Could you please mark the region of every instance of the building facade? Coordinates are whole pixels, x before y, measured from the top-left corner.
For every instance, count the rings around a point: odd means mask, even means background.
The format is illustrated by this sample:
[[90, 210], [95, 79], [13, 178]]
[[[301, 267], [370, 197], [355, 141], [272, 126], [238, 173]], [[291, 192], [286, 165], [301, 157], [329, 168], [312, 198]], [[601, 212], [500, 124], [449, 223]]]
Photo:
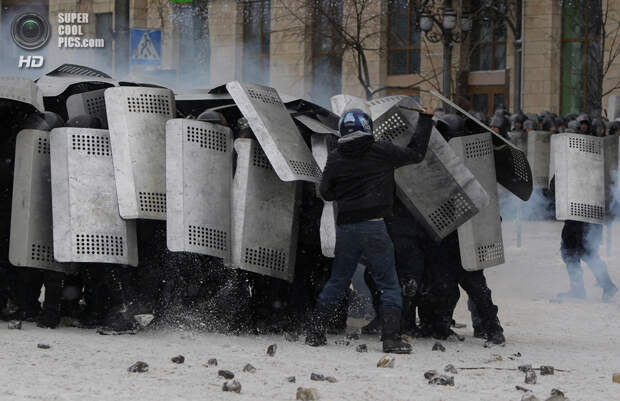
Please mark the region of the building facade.
[[[419, 96], [422, 103], [438, 106], [439, 102], [427, 92], [432, 89], [442, 91], [442, 71], [445, 48], [441, 41], [436, 43], [421, 31], [413, 0], [380, 0], [370, 1], [361, 27], [352, 22], [351, 0], [129, 0], [129, 27], [162, 31], [161, 62], [157, 65], [131, 65], [130, 77], [147, 78], [185, 89], [214, 86], [236, 79], [269, 85], [288, 95], [310, 98], [326, 106], [331, 95], [345, 93], [365, 97], [371, 89], [376, 97], [401, 93]], [[601, 7], [609, 11], [604, 22], [595, 19], [594, 1], [578, 0], [518, 0], [508, 23], [498, 19], [475, 20], [465, 39], [452, 45], [451, 95], [468, 107], [491, 114], [498, 106], [513, 110], [519, 105], [525, 113], [547, 110], [563, 114], [585, 110], [596, 111], [592, 99], [598, 97], [605, 109], [608, 96], [620, 94], [620, 57], [613, 58], [620, 41], [620, 0], [601, 0]], [[92, 18], [84, 33], [88, 36], [105, 38], [108, 45], [114, 42], [115, 0], [2, 0], [3, 28], [9, 23], [6, 17], [19, 7], [36, 6], [48, 14], [56, 36], [58, 12], [88, 12]], [[105, 49], [47, 51], [48, 69], [64, 62], [90, 64], [114, 75], [114, 46], [106, 45]], [[341, 36], [341, 31], [354, 32], [361, 28], [364, 44], [364, 68], [360, 69], [359, 56]], [[487, 0], [455, 0], [451, 4], [460, 16], [463, 9], [472, 10]], [[591, 58], [602, 46], [605, 50], [603, 61]], [[360, 83], [360, 74], [366, 78], [366, 86]], [[520, 31], [523, 40], [514, 40]], [[318, 13], [316, 4], [326, 11]], [[455, 32], [464, 28], [458, 23]]]

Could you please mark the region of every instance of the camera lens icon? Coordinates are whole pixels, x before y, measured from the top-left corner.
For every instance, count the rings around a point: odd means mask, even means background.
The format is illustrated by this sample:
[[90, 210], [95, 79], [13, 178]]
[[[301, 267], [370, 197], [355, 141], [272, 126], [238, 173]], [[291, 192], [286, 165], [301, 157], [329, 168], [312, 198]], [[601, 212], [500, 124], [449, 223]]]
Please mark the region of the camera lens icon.
[[12, 38], [17, 45], [26, 50], [36, 50], [44, 46], [49, 40], [51, 28], [46, 18], [36, 13], [29, 12], [20, 15], [15, 18], [12, 23]]

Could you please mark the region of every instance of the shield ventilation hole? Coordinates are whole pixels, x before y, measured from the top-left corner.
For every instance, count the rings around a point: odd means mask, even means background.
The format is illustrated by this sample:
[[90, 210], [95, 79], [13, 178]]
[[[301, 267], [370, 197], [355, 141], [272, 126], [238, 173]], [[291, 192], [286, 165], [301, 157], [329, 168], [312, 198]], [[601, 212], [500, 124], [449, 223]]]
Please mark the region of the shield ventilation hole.
[[276, 91], [272, 88], [264, 87], [260, 88], [256, 87], [249, 87], [245, 89], [247, 89], [248, 95], [251, 99], [254, 99], [266, 104], [283, 105]]
[[384, 140], [392, 142], [396, 141], [400, 136], [406, 133], [409, 128], [408, 123], [402, 118], [400, 114], [394, 114], [386, 120], [382, 122], [376, 127], [374, 132], [375, 136], [378, 140]]
[[477, 258], [479, 263], [485, 263], [504, 260], [504, 256], [503, 243], [500, 241], [489, 244], [476, 247]]
[[245, 256], [244, 263], [280, 272], [285, 272], [287, 264], [287, 256], [285, 252], [268, 248], [260, 247], [256, 248], [245, 248]]
[[99, 234], [76, 234], [75, 238], [76, 250], [77, 255], [91, 255], [114, 256], [124, 256], [124, 240], [122, 236]]
[[101, 95], [99, 96], [95, 96], [85, 99], [87, 113], [92, 116], [96, 116], [98, 117], [102, 116], [106, 116], [105, 97]]
[[193, 126], [186, 126], [186, 140], [189, 142], [198, 144], [200, 147], [219, 152], [227, 152], [227, 138], [225, 133], [216, 131], [216, 130]]
[[53, 252], [51, 246], [38, 243], [31, 243], [31, 252], [30, 257], [32, 262], [45, 262], [52, 263], [54, 262], [53, 257]]
[[462, 194], [458, 193], [445, 201], [436, 209], [430, 214], [429, 218], [439, 233], [440, 233], [447, 229], [452, 227], [459, 218], [469, 212], [472, 208], [469, 202], [464, 198]]
[[170, 100], [168, 95], [158, 94], [140, 94], [137, 96], [128, 96], [127, 101], [128, 111], [131, 113], [136, 113], [157, 114], [170, 115], [171, 113]]
[[530, 181], [528, 173], [528, 162], [524, 154], [521, 152], [512, 148], [510, 148], [512, 158], [513, 170], [516, 176], [521, 179], [521, 181], [526, 183]]
[[569, 145], [568, 143], [569, 148], [577, 150], [581, 152], [596, 154], [601, 154], [601, 147], [600, 142], [597, 138], [591, 137], [593, 138], [583, 137], [569, 137]]
[[144, 192], [139, 192], [139, 197], [140, 211], [150, 213], [157, 213], [166, 214], [166, 193]]
[[38, 138], [37, 151], [38, 154], [50, 154], [50, 147], [49, 142], [47, 138]]
[[475, 138], [465, 143], [465, 159], [480, 159], [485, 158], [493, 154], [493, 149], [492, 142], [490, 138], [483, 139], [479, 138]]
[[108, 136], [91, 135], [81, 134], [72, 134], [72, 149], [78, 153], [90, 156], [104, 156], [108, 157], [111, 156], [110, 141]]
[[258, 144], [255, 144], [255, 146], [253, 146], [252, 159], [252, 164], [256, 167], [270, 169], [271, 165], [267, 157]]
[[317, 165], [313, 163], [306, 162], [294, 160], [289, 159], [290, 166], [295, 174], [300, 175], [312, 177], [321, 177], [321, 172]]
[[570, 202], [570, 216], [576, 216], [586, 218], [601, 220], [605, 217], [605, 208], [602, 206], [583, 203], [575, 202]]
[[190, 245], [207, 248], [215, 249], [223, 251], [227, 250], [227, 233], [224, 231], [206, 227], [193, 225], [189, 225], [188, 230], [188, 240]]

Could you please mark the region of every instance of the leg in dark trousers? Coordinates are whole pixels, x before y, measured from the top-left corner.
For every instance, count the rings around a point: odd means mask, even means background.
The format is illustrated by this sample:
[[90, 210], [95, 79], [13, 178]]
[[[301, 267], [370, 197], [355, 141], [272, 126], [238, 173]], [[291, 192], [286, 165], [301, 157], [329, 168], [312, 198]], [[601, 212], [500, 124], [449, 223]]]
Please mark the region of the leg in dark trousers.
[[37, 321], [38, 327], [55, 328], [59, 325], [62, 314], [62, 307], [64, 283], [66, 276], [64, 273], [52, 271], [44, 271], [44, 276], [45, 296], [43, 304], [43, 310]]
[[618, 291], [616, 286], [612, 281], [608, 271], [607, 266], [602, 260], [599, 255], [599, 248], [602, 241], [602, 225], [598, 224], [585, 224], [584, 229], [583, 247], [584, 251], [582, 257], [592, 272], [597, 282], [598, 286], [603, 289], [602, 301], [609, 301]]
[[23, 267], [15, 267], [16, 271], [16, 280], [13, 284], [13, 291], [15, 295], [15, 302], [18, 309], [15, 318], [19, 320], [33, 320], [37, 317], [41, 310], [41, 306], [39, 300], [41, 293], [41, 288], [43, 284], [43, 271], [38, 269]]
[[[472, 322], [474, 327], [474, 334], [478, 334], [482, 337], [501, 343], [506, 342], [503, 339], [503, 329], [500, 324], [498, 317], [498, 307], [493, 303], [491, 291], [488, 286], [482, 270], [474, 271], [466, 271], [459, 264], [458, 275], [459, 284], [468, 294], [471, 305]], [[478, 333], [475, 332], [478, 327]]]
[[400, 319], [402, 311], [402, 300], [394, 263], [394, 248], [382, 220], [349, 224], [337, 225], [337, 235], [335, 257], [330, 278], [319, 296], [317, 307], [313, 316], [313, 323], [306, 339], [307, 343], [311, 345], [322, 345], [326, 343], [325, 336], [325, 321], [331, 316], [331, 311], [343, 297], [355, 272], [359, 260], [363, 256], [367, 259], [371, 267], [370, 273], [380, 292], [383, 321], [384, 351], [386, 350], [386, 342], [390, 342], [387, 348], [396, 352], [407, 352], [397, 338], [400, 331]]

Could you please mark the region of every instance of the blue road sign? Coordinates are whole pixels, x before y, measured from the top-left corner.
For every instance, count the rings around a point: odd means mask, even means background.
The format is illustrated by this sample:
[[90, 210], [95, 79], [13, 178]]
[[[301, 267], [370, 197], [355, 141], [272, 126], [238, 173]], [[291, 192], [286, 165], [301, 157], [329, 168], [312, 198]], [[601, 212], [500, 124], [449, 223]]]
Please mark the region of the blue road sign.
[[130, 36], [131, 47], [130, 50], [130, 63], [140, 65], [161, 65], [161, 36], [162, 38], [161, 30], [131, 29]]

